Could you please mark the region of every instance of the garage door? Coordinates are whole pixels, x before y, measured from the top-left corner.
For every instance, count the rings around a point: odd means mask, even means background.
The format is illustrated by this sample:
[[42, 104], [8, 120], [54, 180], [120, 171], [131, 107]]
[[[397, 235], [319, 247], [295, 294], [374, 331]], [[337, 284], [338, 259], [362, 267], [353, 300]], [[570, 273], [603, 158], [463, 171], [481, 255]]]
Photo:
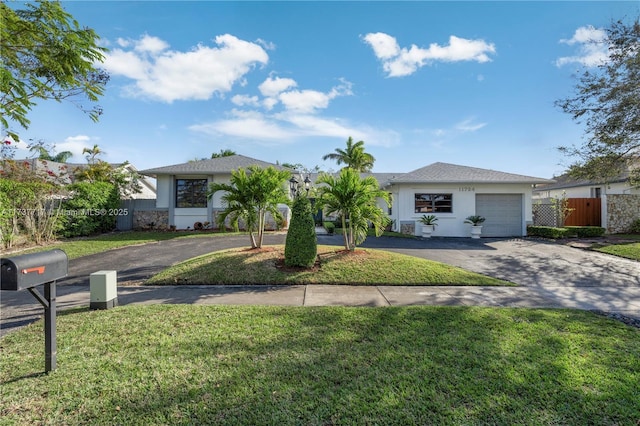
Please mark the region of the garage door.
[[482, 234], [483, 237], [500, 237], [523, 236], [523, 227], [522, 194], [476, 194], [476, 214], [483, 216], [487, 220], [483, 223]]

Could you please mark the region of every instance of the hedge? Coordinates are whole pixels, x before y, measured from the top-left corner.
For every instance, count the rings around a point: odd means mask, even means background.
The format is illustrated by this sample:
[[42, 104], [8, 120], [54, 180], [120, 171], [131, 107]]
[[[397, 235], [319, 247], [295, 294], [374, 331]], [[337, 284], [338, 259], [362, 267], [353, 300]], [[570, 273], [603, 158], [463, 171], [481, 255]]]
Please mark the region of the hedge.
[[310, 268], [314, 265], [317, 257], [317, 239], [315, 231], [315, 224], [312, 213], [310, 201], [305, 197], [299, 197], [295, 199], [292, 208], [292, 216], [286, 238], [285, 247], [285, 266]]
[[577, 237], [581, 238], [598, 237], [604, 235], [605, 229], [601, 227], [583, 226], [569, 226], [560, 228], [556, 227], [542, 226], [527, 226], [527, 236], [535, 236], [554, 239]]

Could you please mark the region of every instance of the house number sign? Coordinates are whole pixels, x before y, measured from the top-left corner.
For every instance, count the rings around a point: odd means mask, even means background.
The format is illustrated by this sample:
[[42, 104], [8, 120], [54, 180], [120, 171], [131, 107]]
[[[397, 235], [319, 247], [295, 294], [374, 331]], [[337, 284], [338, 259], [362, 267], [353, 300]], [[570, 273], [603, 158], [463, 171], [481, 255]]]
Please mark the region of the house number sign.
[[475, 187], [469, 186], [461, 186], [463, 187], [459, 187], [459, 192], [471, 192], [475, 191]]

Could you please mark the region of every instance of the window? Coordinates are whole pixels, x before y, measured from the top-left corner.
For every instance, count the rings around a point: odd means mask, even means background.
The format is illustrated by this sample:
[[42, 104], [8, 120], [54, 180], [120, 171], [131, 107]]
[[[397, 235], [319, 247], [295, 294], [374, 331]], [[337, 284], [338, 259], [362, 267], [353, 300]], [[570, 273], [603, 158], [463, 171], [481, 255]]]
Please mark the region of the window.
[[452, 213], [452, 194], [431, 194], [415, 193], [415, 213]]
[[601, 187], [593, 187], [595, 188], [591, 188], [592, 198], [601, 198]]
[[207, 207], [207, 179], [176, 179], [176, 208], [198, 208]]
[[388, 216], [392, 216], [392, 209], [393, 195], [392, 193], [388, 193], [389, 197], [390, 203], [388, 206]]

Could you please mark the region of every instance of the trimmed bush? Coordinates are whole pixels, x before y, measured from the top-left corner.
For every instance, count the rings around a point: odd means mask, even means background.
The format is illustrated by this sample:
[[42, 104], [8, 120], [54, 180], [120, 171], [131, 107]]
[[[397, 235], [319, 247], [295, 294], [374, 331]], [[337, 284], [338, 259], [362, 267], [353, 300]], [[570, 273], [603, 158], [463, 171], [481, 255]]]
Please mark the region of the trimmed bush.
[[640, 233], [640, 218], [638, 219], [636, 219], [632, 224], [630, 228], [630, 232], [633, 233]]
[[582, 238], [600, 237], [605, 234], [605, 229], [601, 227], [585, 226], [569, 226], [560, 228], [556, 227], [540, 226], [529, 226], [527, 229], [527, 235], [555, 239], [575, 237]]
[[566, 238], [571, 236], [571, 230], [565, 228], [561, 228], [545, 226], [528, 226], [527, 229], [527, 235], [553, 239]]
[[285, 265], [293, 267], [303, 267], [307, 268], [312, 267], [315, 263], [317, 255], [317, 240], [314, 219], [312, 214], [310, 201], [305, 197], [297, 197], [294, 202], [292, 208], [292, 216], [290, 225], [286, 236], [285, 255]]
[[335, 228], [335, 224], [332, 222], [323, 222], [323, 226], [327, 231], [330, 234], [334, 234]]
[[580, 238], [600, 237], [605, 234], [605, 229], [601, 227], [589, 226], [566, 226], [565, 228], [570, 230], [572, 235], [574, 235]]

